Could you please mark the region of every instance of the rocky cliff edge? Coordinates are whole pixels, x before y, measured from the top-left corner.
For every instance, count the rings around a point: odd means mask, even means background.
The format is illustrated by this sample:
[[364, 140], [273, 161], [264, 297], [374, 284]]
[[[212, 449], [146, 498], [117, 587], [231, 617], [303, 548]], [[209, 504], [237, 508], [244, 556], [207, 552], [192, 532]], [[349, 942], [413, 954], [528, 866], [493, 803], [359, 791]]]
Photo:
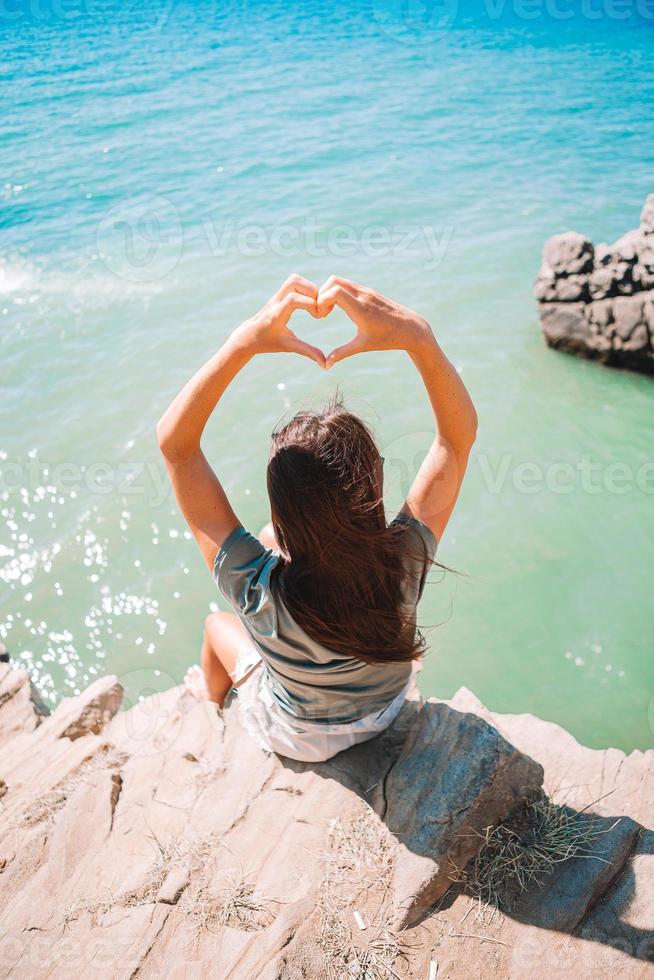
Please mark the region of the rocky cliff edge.
[[390, 730], [320, 765], [294, 763], [264, 752], [242, 731], [234, 702], [222, 714], [176, 687], [119, 712], [123, 693], [116, 678], [104, 677], [48, 716], [38, 703], [25, 672], [0, 663], [0, 975], [15, 978], [196, 978], [291, 980], [298, 978], [445, 978], [654, 977], [654, 752], [595, 751], [582, 747], [563, 729], [529, 715], [495, 715], [463, 687], [451, 701], [421, 700], [416, 691]]

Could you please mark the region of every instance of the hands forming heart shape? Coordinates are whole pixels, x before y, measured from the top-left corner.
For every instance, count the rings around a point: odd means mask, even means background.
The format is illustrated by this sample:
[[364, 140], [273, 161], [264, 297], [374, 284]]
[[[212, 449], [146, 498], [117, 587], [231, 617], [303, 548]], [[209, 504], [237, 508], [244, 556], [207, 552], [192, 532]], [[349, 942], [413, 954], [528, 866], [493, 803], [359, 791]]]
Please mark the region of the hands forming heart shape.
[[[295, 274], [288, 278], [261, 311], [239, 328], [249, 348], [259, 352], [293, 352], [309, 357], [325, 370], [349, 356], [366, 351], [400, 349], [413, 353], [427, 340], [432, 339], [431, 329], [425, 320], [417, 314], [374, 291], [343, 278], [332, 276], [320, 287], [299, 275]], [[330, 315], [335, 306], [339, 306], [349, 317], [356, 327], [355, 336], [344, 344], [337, 347], [326, 356], [320, 349], [302, 340], [287, 326], [294, 310], [305, 310], [318, 320]]]

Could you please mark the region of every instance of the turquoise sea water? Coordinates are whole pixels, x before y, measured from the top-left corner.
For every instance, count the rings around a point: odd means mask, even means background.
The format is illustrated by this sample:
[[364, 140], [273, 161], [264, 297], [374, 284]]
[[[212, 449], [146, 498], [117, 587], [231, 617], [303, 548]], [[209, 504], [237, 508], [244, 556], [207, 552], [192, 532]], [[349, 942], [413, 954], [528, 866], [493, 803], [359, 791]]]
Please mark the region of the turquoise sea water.
[[[106, 671], [118, 673], [131, 699], [178, 681], [197, 653], [203, 616], [218, 598], [168, 493], [154, 440], [154, 424], [174, 392], [220, 341], [295, 269], [320, 282], [334, 271], [375, 286], [427, 315], [479, 406], [480, 434], [460, 503], [439, 556], [466, 576], [434, 576], [420, 611], [432, 646], [422, 679], [423, 692], [448, 697], [463, 683], [495, 710], [530, 711], [564, 725], [587, 745], [647, 748], [654, 743], [654, 471], [654, 382], [549, 352], [541, 341], [532, 289], [545, 237], [570, 227], [609, 242], [636, 224], [645, 196], [654, 190], [654, 6], [644, 2], [403, 3], [159, 2], [132, 4], [20, 0], [1, 5], [0, 242], [0, 635], [52, 701]], [[338, 383], [349, 405], [370, 420], [384, 449], [389, 509], [397, 509], [430, 437], [430, 414], [410, 361], [399, 353], [348, 360], [326, 376], [302, 360], [277, 355], [252, 362], [225, 399], [210, 426], [209, 453], [243, 522], [255, 531], [268, 518], [263, 477], [270, 430], [283, 414], [325, 399]], [[297, 329], [328, 347], [348, 336], [347, 321], [337, 316], [320, 323], [299, 319]]]

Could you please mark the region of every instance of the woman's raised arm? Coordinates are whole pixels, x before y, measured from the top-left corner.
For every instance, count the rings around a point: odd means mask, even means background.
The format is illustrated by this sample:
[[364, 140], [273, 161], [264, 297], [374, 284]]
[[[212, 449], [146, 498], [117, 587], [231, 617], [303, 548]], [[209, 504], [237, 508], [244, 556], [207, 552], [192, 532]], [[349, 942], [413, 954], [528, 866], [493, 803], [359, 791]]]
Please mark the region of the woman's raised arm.
[[211, 570], [218, 549], [239, 522], [218, 479], [203, 454], [200, 443], [206, 423], [229, 384], [255, 354], [270, 352], [294, 352], [308, 357], [325, 367], [324, 356], [319, 349], [300, 340], [288, 327], [289, 318], [296, 309], [303, 309], [318, 317], [316, 305], [317, 286], [295, 274], [289, 278], [260, 312], [237, 328], [213, 357], [196, 373], [175, 398], [157, 425], [157, 437], [180, 509], [196, 539], [207, 565]]
[[470, 452], [475, 441], [477, 429], [477, 414], [468, 392], [461, 378], [438, 344], [432, 334], [408, 352], [422, 377], [434, 414], [437, 427], [437, 435], [411, 486], [402, 511], [416, 517], [430, 527], [439, 541], [456, 503], [467, 467]]
[[435, 439], [415, 478], [402, 509], [403, 513], [413, 516], [429, 526], [439, 540], [450, 517], [460, 490], [472, 446], [476, 437], [477, 419], [475, 408], [462, 380], [438, 344], [428, 323], [416, 313], [373, 291], [344, 279], [333, 277], [319, 291], [318, 310], [320, 315], [326, 315], [338, 304], [356, 324], [357, 334], [350, 342], [334, 350], [326, 359], [327, 367], [355, 353], [372, 350], [402, 349], [408, 352], [421, 375], [434, 413], [437, 430]]

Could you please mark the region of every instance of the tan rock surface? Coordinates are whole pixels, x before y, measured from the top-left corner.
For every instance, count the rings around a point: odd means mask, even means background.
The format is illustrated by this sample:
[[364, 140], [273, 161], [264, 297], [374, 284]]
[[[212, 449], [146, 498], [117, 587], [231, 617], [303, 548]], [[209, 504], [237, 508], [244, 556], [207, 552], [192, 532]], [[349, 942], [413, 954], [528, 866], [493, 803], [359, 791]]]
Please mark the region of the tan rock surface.
[[[114, 678], [103, 678], [78, 698], [64, 703], [43, 724], [26, 699], [25, 678], [3, 673], [0, 681], [11, 694], [0, 706], [0, 787], [0, 958], [0, 975], [21, 978], [228, 978], [232, 980], [355, 977], [372, 976], [428, 978], [431, 961], [437, 961], [439, 979], [654, 977], [654, 754], [587, 750], [559, 727], [527, 715], [494, 715], [462, 688], [451, 702], [408, 702], [394, 726], [377, 739], [314, 767], [263, 753], [241, 729], [235, 703], [223, 715], [175, 688], [116, 715], [119, 691]], [[497, 912], [478, 903], [459, 883], [428, 895], [437, 905], [421, 909], [421, 920], [402, 931], [396, 927], [408, 895], [397, 893], [397, 874], [407, 853], [423, 863], [416, 878], [404, 877], [415, 907], [426, 905], [423, 871], [441, 878], [449, 864], [474, 855], [485, 821], [500, 821], [540, 782], [542, 765], [547, 789], [574, 813], [587, 809], [605, 821], [596, 853], [563, 861], [538, 887], [517, 896], [509, 911]]]

